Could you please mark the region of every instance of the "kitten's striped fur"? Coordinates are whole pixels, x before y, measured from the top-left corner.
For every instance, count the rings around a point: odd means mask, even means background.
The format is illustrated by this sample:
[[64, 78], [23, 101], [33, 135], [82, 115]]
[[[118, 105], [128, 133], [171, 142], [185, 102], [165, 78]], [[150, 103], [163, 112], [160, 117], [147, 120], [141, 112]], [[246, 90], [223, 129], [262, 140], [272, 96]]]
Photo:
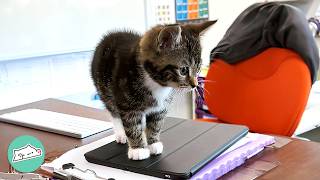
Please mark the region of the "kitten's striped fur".
[[214, 23], [212, 21], [194, 25], [160, 25], [153, 28], [141, 36], [131, 31], [113, 32], [106, 35], [98, 45], [95, 51], [91, 67], [91, 75], [99, 95], [106, 107], [113, 117], [114, 127], [117, 143], [129, 143], [128, 158], [138, 160], [148, 158], [150, 154], [157, 154], [161, 153], [163, 147], [159, 137], [164, 118], [167, 112], [168, 105], [171, 103], [175, 90], [182, 88], [193, 88], [197, 85], [196, 76], [200, 68], [201, 60], [201, 50], [199, 36], [200, 32]]

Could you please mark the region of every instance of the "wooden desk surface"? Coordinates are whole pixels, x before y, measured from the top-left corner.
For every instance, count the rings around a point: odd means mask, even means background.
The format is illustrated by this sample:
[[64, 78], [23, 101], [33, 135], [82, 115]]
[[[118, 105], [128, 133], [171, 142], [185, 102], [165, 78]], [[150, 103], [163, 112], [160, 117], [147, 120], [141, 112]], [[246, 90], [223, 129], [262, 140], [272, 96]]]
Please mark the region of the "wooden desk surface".
[[[0, 172], [7, 172], [9, 167], [7, 159], [7, 150], [8, 146], [12, 140], [18, 136], [23, 135], [30, 135], [35, 137], [39, 139], [43, 144], [45, 148], [46, 154], [50, 156], [56, 154], [61, 154], [78, 146], [84, 145], [92, 142], [112, 134], [114, 131], [108, 131], [104, 132], [82, 139], [78, 139], [61, 135], [33, 129], [0, 122]], [[49, 110], [79, 116], [107, 121], [108, 115], [102, 110], [87, 107], [55, 99], [48, 99], [28, 104], [4, 110], [0, 110], [0, 114], [24, 109], [29, 108], [36, 108], [45, 110]]]
[[[258, 166], [253, 163], [261, 161], [276, 163], [276, 167], [262, 175], [257, 179], [279, 179], [283, 180], [288, 179], [292, 180], [297, 179], [320, 179], [320, 144], [315, 142], [309, 142], [297, 139], [293, 139], [289, 143], [280, 148], [268, 148], [254, 157], [248, 160], [245, 164], [223, 177], [222, 179], [247, 179], [249, 173], [255, 173], [246, 171], [254, 166]], [[112, 131], [103, 132], [98, 134], [81, 140], [56, 134], [8, 124], [4, 123], [0, 123], [0, 172], [7, 172], [9, 169], [9, 165], [7, 159], [7, 148], [10, 142], [16, 137], [22, 135], [31, 135], [36, 137], [43, 142], [45, 147], [47, 156], [51, 156], [55, 154], [61, 154], [75, 147], [90, 143], [94, 141], [109, 135], [112, 134]], [[48, 99], [21, 106], [4, 110], [0, 110], [0, 114], [17, 110], [20, 110], [28, 108], [36, 108], [71, 114], [91, 118], [102, 120], [107, 120], [108, 116], [104, 111], [54, 99]], [[286, 138], [276, 138], [279, 140], [289, 140]]]

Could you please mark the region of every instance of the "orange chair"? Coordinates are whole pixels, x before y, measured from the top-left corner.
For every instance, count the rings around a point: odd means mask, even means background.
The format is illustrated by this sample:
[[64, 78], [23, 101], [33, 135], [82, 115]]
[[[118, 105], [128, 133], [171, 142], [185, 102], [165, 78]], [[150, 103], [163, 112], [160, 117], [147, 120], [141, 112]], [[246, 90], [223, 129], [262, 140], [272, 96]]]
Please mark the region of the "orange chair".
[[299, 123], [303, 112], [305, 108], [311, 87], [311, 79], [309, 69], [300, 56], [296, 53], [290, 50], [282, 48], [270, 48], [253, 57], [239, 63], [232, 65], [226, 63], [220, 59], [215, 59], [211, 65], [206, 78], [205, 86], [205, 100], [211, 113], [217, 117], [219, 122], [236, 124], [240, 124], [248, 126], [251, 132], [274, 134], [289, 136], [293, 134]]

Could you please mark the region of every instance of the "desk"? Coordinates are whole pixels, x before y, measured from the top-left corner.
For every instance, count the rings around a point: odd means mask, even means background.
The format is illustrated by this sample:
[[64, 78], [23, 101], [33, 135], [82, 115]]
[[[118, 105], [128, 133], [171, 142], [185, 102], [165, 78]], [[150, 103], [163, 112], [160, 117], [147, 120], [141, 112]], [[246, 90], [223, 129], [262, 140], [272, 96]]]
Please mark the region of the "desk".
[[[0, 122], [0, 172], [8, 171], [9, 165], [7, 159], [7, 148], [11, 141], [18, 136], [23, 135], [29, 135], [34, 136], [40, 140], [43, 144], [47, 155], [51, 156], [55, 154], [61, 154], [78, 146], [84, 145], [92, 142], [112, 134], [114, 132], [110, 131], [102, 132], [84, 139], [78, 139], [61, 135], [33, 129], [20, 126], [13, 125]], [[102, 120], [108, 120], [107, 114], [100, 110], [79, 105], [55, 99], [47, 99], [44, 100], [16, 107], [4, 110], [0, 110], [0, 114], [14, 111], [21, 110], [28, 108], [36, 108], [45, 110], [49, 110], [58, 112], [90, 118]]]
[[[297, 179], [320, 179], [320, 144], [315, 142], [309, 142], [301, 140], [280, 137], [276, 137], [277, 141], [281, 141], [292, 140], [287, 144], [280, 148], [269, 148], [265, 150], [249, 160], [248, 160], [246, 164], [227, 174], [221, 179], [238, 179], [245, 173], [246, 165], [254, 163], [255, 161], [262, 160], [272, 162], [276, 162], [280, 165], [258, 178], [261, 179], [279, 179], [283, 180], [288, 179], [292, 180]], [[51, 157], [55, 154], [61, 154], [75, 147], [87, 144], [106, 136], [110, 135], [112, 131], [103, 132], [81, 140], [56, 134], [45, 132], [8, 124], [0, 123], [0, 172], [8, 171], [9, 167], [7, 160], [7, 149], [8, 145], [15, 137], [28, 134], [36, 137], [43, 142], [47, 154], [46, 159]], [[64, 113], [102, 120], [107, 120], [107, 116], [104, 111], [54, 99], [47, 99], [44, 100], [0, 111], [0, 114], [17, 110], [20, 110], [28, 108], [36, 108]]]

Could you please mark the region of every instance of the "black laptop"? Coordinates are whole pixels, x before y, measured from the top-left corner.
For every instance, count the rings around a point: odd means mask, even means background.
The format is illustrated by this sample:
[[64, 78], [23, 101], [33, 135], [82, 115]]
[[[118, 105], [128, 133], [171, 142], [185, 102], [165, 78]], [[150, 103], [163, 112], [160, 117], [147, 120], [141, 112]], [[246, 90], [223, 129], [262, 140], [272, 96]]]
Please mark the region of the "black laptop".
[[161, 134], [161, 140], [164, 145], [164, 149], [161, 155], [151, 156], [148, 159], [139, 161], [129, 160], [127, 156], [127, 144], [123, 145], [113, 142], [86, 153], [85, 157], [89, 162], [97, 164], [121, 169], [162, 178], [173, 179], [188, 179], [209, 162], [218, 156], [241, 138], [247, 134], [248, 128], [244, 126], [215, 123], [203, 122], [167, 117], [165, 121], [163, 130]]

